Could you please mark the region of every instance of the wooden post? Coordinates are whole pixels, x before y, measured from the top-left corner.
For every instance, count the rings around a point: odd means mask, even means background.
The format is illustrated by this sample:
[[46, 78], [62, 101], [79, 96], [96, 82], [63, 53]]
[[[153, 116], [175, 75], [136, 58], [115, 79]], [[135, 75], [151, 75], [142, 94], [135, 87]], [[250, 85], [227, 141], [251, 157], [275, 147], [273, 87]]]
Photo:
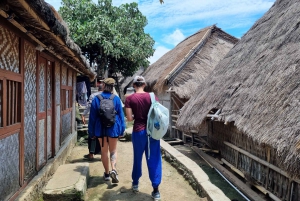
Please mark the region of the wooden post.
[[186, 142], [186, 135], [183, 131], [183, 141], [186, 145], [187, 140]]
[[169, 129], [170, 127], [170, 136], [172, 139], [175, 134], [174, 133], [175, 129], [173, 127], [172, 120], [173, 108], [172, 93], [170, 93], [170, 103], [169, 114], [171, 118], [169, 118], [169, 122], [170, 126]]
[[291, 198], [292, 193], [291, 192], [292, 181], [293, 182], [290, 178], [289, 181], [287, 192], [287, 200], [289, 201], [293, 200]]
[[[266, 180], [265, 187], [267, 190], [268, 186], [268, 180], [270, 169], [271, 168], [267, 167], [266, 174]], [[270, 147], [266, 147], [267, 156], [266, 156], [268, 164], [270, 161], [270, 154], [271, 156], [270, 151]]]
[[[179, 106], [177, 104], [175, 100], [174, 102], [174, 99], [171, 94], [170, 102], [171, 101], [175, 104], [176, 108], [176, 110], [180, 110], [179, 109]], [[174, 129], [173, 136], [170, 137], [174, 138], [173, 137], [177, 138], [177, 131], [178, 130]], [[171, 126], [176, 126], [176, 122], [173, 123], [172, 117], [170, 118]], [[172, 111], [176, 111], [174, 110], [172, 110]]]
[[25, 172], [25, 167], [24, 163], [25, 159], [24, 152], [25, 154], [25, 149], [24, 128], [25, 127], [24, 122], [24, 114], [25, 98], [24, 100], [25, 95], [24, 90], [25, 86], [24, 81], [24, 58], [25, 55], [24, 50], [24, 40], [25, 39], [21, 38], [20, 43], [20, 72], [22, 76], [21, 91], [21, 114], [21, 127], [19, 136], [20, 142], [20, 165], [20, 186], [23, 186], [24, 182]]
[[39, 67], [40, 58], [39, 57], [40, 55], [38, 51], [36, 51], [36, 171], [40, 170], [39, 169], [39, 120], [38, 116], [39, 112], [39, 80], [40, 80], [39, 71], [40, 70]]
[[238, 162], [239, 155], [239, 152], [235, 150], [235, 167], [238, 168], [238, 164], [239, 160]]
[[194, 133], [190, 133], [192, 137], [192, 146], [194, 146], [194, 140], [195, 142]]

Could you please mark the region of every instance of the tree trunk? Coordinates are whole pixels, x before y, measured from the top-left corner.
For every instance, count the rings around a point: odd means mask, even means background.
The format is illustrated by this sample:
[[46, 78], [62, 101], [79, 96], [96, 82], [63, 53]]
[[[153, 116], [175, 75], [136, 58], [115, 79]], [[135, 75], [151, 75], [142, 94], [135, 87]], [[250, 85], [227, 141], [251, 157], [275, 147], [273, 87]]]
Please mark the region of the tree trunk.
[[[121, 97], [120, 88], [117, 74], [115, 72], [115, 78], [117, 85], [116, 89], [118, 94], [119, 94], [120, 99]], [[122, 95], [123, 95], [123, 94], [122, 93]]]

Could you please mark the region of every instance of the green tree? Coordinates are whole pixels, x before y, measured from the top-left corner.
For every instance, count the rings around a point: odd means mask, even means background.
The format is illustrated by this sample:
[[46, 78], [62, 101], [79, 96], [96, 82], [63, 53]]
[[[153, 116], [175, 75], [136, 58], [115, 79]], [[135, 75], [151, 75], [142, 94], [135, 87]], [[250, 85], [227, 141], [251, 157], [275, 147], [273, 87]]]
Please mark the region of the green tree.
[[141, 66], [146, 67], [150, 64], [147, 58], [153, 55], [154, 51], [153, 47], [154, 41], [149, 34], [144, 33], [144, 28], [147, 24], [147, 18], [139, 11], [137, 3], [124, 4], [118, 7], [112, 5], [112, 0], [98, 0], [98, 5], [91, 0], [62, 0], [62, 6], [59, 10], [59, 12], [67, 23], [69, 27], [71, 37], [81, 48], [90, 61], [98, 63], [98, 75], [105, 70], [108, 70], [112, 74], [120, 72], [125, 76], [132, 76]]

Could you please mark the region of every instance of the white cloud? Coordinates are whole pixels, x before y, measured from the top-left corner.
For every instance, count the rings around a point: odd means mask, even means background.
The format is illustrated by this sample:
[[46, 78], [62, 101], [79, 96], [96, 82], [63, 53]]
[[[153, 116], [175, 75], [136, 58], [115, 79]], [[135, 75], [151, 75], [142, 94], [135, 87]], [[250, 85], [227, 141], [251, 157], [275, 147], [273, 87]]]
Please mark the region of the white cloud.
[[[148, 19], [148, 29], [152, 30], [173, 28], [174, 27], [180, 27], [184, 25], [188, 25], [192, 26], [201, 22], [201, 24], [211, 25], [217, 23], [217, 26], [226, 28], [227, 29], [242, 27], [247, 27], [252, 24], [257, 20], [257, 16], [267, 11], [273, 4], [276, 0], [229, 0], [231, 1], [218, 0], [165, 0], [164, 4], [160, 4], [158, 0], [113, 0], [113, 5], [118, 6], [125, 3], [137, 2], [140, 10]], [[60, 5], [60, 0], [45, 0], [58, 9]], [[243, 23], [248, 21], [247, 26]], [[198, 27], [199, 29], [204, 27]], [[92, 1], [97, 2], [97, 0]]]
[[[188, 36], [205, 27], [215, 24], [220, 28], [227, 32], [230, 30], [231, 34], [237, 34], [236, 37], [239, 37], [246, 32], [255, 21], [272, 6], [275, 0], [229, 0], [231, 1], [218, 0], [164, 0], [164, 4], [160, 4], [158, 0], [113, 0], [113, 5], [118, 6], [125, 3], [137, 2], [139, 9], [148, 19], [148, 24], [145, 29], [148, 34], [149, 32], [158, 44], [159, 41], [160, 45], [156, 44], [157, 49], [153, 57], [149, 59], [152, 63], [158, 59], [164, 53], [169, 50], [165, 47], [173, 48], [169, 44], [176, 45], [185, 38], [184, 34]], [[61, 0], [46, 0], [57, 9], [59, 8]], [[96, 3], [99, 0], [92, 0]]]
[[166, 53], [171, 50], [163, 46], [158, 46], [155, 51], [153, 56], [148, 59], [150, 61], [150, 65], [151, 64], [155, 62]]
[[186, 1], [178, 0], [164, 0], [165, 3], [161, 5], [158, 0], [154, 0], [150, 1], [144, 1], [140, 2], [139, 7], [143, 14], [146, 15], [149, 20], [149, 26], [152, 28], [159, 28], [178, 27], [181, 25], [189, 23], [193, 23], [196, 21], [207, 21], [211, 22], [211, 24], [224, 22], [231, 21], [233, 25], [241, 19], [249, 18], [249, 16], [258, 14], [263, 13], [270, 8], [275, 0], [232, 0], [228, 1], [220, 0], [184, 0]]
[[185, 38], [185, 37], [182, 32], [178, 29], [176, 29], [173, 33], [164, 37], [164, 41], [167, 43], [171, 44], [175, 46]]
[[114, 6], [118, 6], [122, 4], [134, 2], [139, 2], [136, 0], [113, 0], [113, 4]]

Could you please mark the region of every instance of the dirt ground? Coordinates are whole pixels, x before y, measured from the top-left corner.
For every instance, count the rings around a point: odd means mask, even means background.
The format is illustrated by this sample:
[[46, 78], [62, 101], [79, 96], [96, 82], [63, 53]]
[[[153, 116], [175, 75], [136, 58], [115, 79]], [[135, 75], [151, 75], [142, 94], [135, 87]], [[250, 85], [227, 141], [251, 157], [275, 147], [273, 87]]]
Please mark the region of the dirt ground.
[[[104, 169], [102, 164], [100, 155], [96, 155], [94, 161], [88, 161], [83, 159], [83, 155], [87, 154], [88, 150], [87, 146], [75, 146], [67, 161], [68, 163], [85, 162], [89, 162], [90, 168], [90, 177], [88, 181], [88, 187], [85, 199], [87, 201], [126, 201], [124, 200], [133, 201], [149, 201], [153, 200], [151, 197], [152, 188], [148, 173], [145, 156], [144, 157], [142, 166], [143, 170], [142, 172], [143, 176], [141, 177], [139, 186], [140, 192], [138, 193], [133, 193], [131, 189], [131, 174], [133, 161], [132, 144], [130, 141], [118, 141], [118, 157], [117, 164], [120, 183], [116, 184], [112, 184], [111, 182], [105, 182], [102, 177], [104, 172]], [[176, 169], [163, 159], [163, 171], [162, 182], [160, 186], [161, 200], [164, 201], [196, 201], [202, 200], [183, 177], [178, 173]]]

